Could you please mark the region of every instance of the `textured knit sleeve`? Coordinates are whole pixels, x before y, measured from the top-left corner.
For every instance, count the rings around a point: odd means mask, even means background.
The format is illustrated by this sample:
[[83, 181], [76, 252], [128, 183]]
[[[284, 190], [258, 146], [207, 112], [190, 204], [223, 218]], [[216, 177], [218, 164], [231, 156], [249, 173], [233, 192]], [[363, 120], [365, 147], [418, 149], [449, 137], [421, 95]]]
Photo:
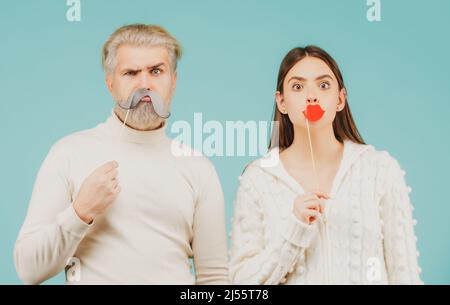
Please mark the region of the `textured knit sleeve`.
[[193, 239], [192, 244], [196, 277], [196, 284], [229, 284], [228, 265], [226, 231], [225, 220], [224, 197], [218, 176], [212, 164], [208, 160], [204, 160], [197, 169], [201, 173], [200, 184], [200, 191], [196, 206], [193, 227]]
[[307, 225], [298, 220], [293, 213], [287, 219], [286, 224], [278, 234], [276, 238], [266, 242], [264, 237], [267, 230], [264, 217], [265, 211], [261, 201], [261, 195], [255, 187], [262, 173], [250, 166], [242, 175], [235, 202], [231, 239], [232, 243], [230, 265], [230, 276], [233, 284], [280, 284], [284, 283], [286, 275], [291, 272], [299, 257], [310, 244], [317, 234], [318, 230], [316, 225]]
[[67, 262], [71, 258], [90, 226], [83, 222], [77, 215], [72, 207], [70, 189], [68, 178], [68, 168], [67, 163], [58, 148], [53, 146], [40, 168], [33, 189], [27, 215], [16, 242], [14, 252], [15, 265], [20, 279], [27, 284], [38, 284], [63, 271]]
[[420, 268], [418, 265], [418, 252], [416, 246], [417, 239], [414, 232], [414, 226], [416, 223], [412, 216], [413, 207], [410, 201], [409, 194], [410, 189], [406, 184], [404, 177], [405, 172], [400, 167], [399, 163], [393, 158], [389, 156], [386, 162], [387, 166], [387, 191], [381, 200], [381, 212], [383, 225], [384, 243], [384, 251], [389, 283], [392, 284], [422, 284], [420, 277]]

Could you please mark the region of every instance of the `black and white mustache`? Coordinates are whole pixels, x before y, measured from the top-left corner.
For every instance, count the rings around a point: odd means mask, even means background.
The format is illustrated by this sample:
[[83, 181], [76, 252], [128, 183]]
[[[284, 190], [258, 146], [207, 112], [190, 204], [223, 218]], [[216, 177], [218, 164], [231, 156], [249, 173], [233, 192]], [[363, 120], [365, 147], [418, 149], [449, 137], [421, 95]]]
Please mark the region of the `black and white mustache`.
[[168, 108], [164, 102], [164, 99], [160, 95], [155, 92], [145, 88], [141, 88], [132, 92], [129, 97], [126, 101], [119, 101], [118, 104], [122, 109], [129, 110], [136, 108], [140, 101], [145, 97], [149, 97], [156, 113], [160, 118], [167, 119], [170, 115]]

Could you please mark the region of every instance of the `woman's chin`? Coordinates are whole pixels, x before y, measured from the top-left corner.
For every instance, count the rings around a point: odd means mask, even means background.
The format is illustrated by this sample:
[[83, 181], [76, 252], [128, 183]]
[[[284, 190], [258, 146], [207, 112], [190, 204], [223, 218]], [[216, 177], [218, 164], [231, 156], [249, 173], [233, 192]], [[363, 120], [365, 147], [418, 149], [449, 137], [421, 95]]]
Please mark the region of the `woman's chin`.
[[307, 127], [306, 120], [305, 120], [294, 125], [295, 128], [300, 128], [305, 130], [306, 132], [308, 128], [309, 127], [310, 130], [314, 130], [321, 129], [327, 127], [332, 127], [332, 122], [329, 122], [323, 118], [313, 122], [309, 121], [308, 120], [308, 125]]

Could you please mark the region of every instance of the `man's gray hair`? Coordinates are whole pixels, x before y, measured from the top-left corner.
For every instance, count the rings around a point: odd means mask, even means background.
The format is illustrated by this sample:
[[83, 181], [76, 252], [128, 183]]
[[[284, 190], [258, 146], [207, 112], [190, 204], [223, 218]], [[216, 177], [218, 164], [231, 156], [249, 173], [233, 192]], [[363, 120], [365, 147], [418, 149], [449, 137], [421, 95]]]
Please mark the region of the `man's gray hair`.
[[169, 59], [172, 70], [176, 72], [177, 62], [181, 57], [182, 53], [182, 48], [178, 41], [167, 31], [163, 28], [157, 25], [135, 24], [122, 26], [113, 33], [106, 42], [103, 47], [102, 54], [102, 64], [104, 69], [107, 74], [111, 74], [113, 73], [117, 63], [116, 56], [117, 50], [121, 45], [144, 46], [162, 46], [166, 48], [169, 54]]

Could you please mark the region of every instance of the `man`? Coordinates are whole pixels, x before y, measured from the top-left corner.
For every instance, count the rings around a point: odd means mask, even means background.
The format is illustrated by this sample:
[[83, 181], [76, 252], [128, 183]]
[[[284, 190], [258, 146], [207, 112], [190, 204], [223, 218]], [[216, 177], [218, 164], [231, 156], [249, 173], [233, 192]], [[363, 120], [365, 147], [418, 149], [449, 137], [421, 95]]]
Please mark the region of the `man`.
[[[25, 283], [40, 283], [66, 269], [66, 284], [228, 284], [227, 257], [223, 193], [213, 165], [204, 157], [177, 156], [172, 152], [173, 142], [165, 134], [167, 117], [154, 110], [158, 107], [168, 109], [176, 86], [176, 64], [181, 55], [181, 46], [169, 33], [159, 26], [136, 24], [120, 28], [110, 36], [103, 49], [103, 61], [107, 86], [116, 103], [111, 115], [106, 121], [91, 129], [78, 132], [63, 138], [52, 147], [40, 169], [34, 187], [27, 216], [16, 243], [14, 256], [18, 274]], [[134, 101], [135, 107], [125, 106], [139, 89], [152, 93]], [[196, 275], [191, 272], [190, 258], [193, 258]]]

